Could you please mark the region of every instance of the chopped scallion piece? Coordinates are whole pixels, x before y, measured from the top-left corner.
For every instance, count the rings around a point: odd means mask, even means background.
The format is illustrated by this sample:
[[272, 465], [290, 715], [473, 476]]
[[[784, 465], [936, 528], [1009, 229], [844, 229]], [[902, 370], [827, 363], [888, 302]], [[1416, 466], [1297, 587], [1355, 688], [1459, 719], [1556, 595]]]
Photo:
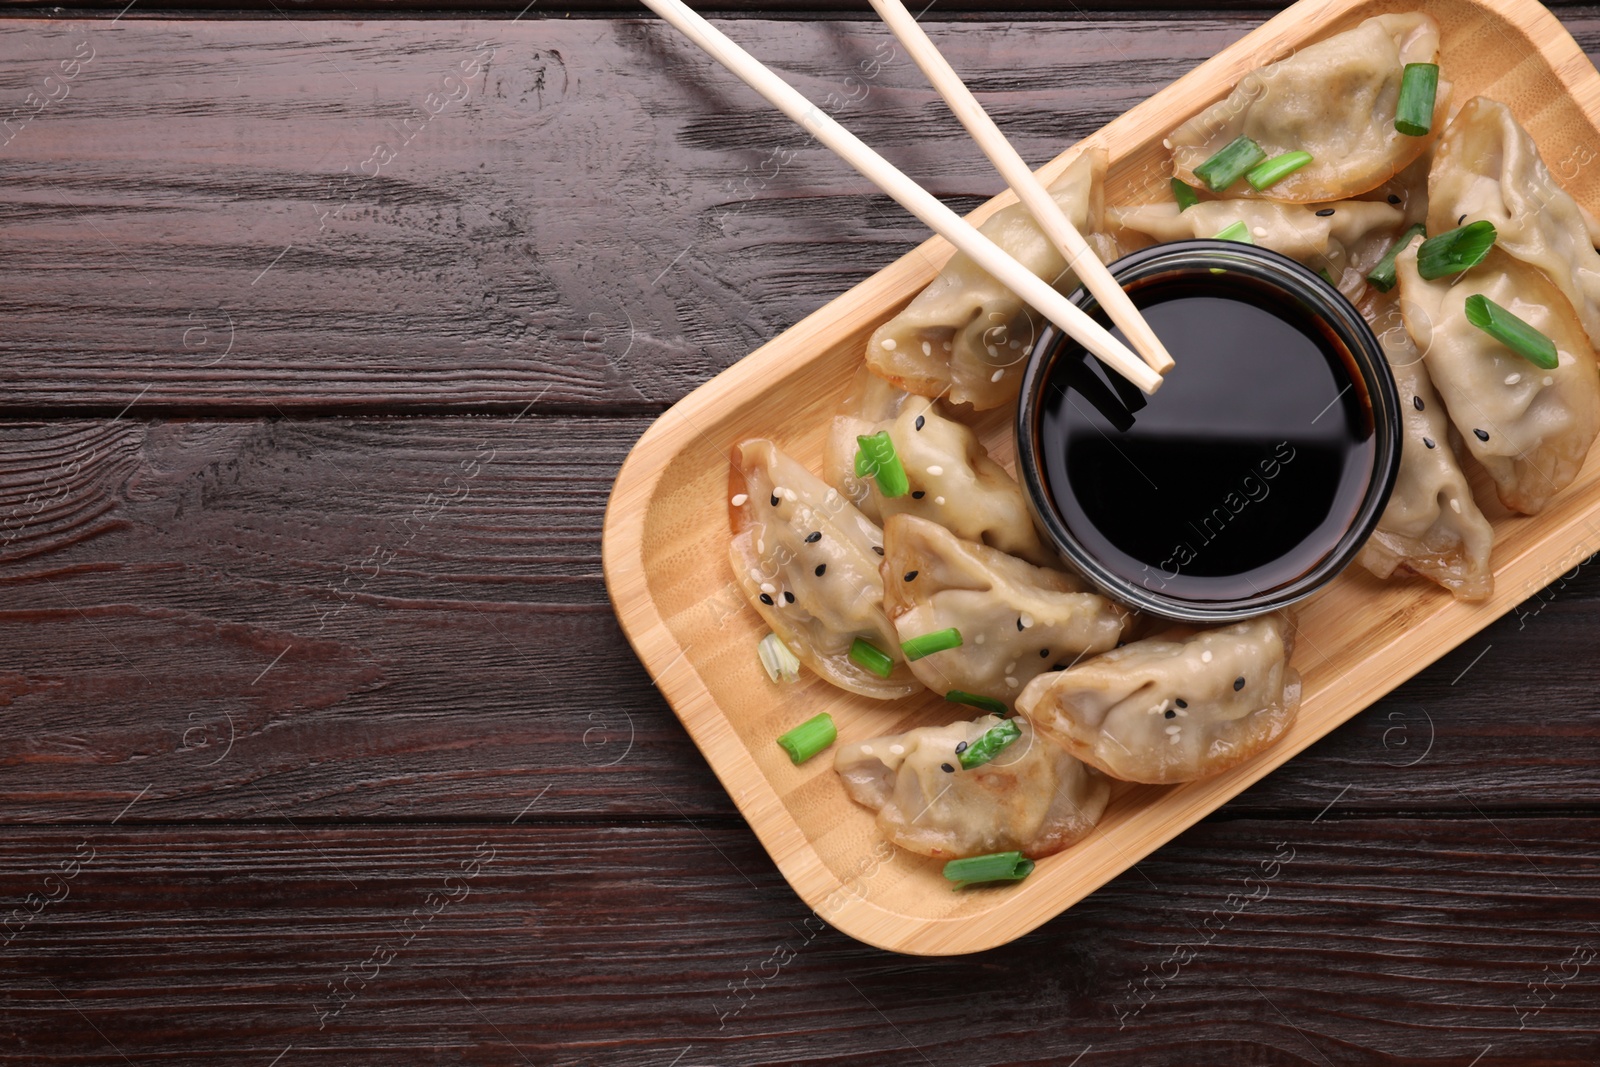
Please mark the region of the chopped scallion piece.
[[1243, 221], [1236, 221], [1215, 235], [1215, 239], [1235, 241], [1250, 244], [1255, 244], [1249, 229]]
[[888, 678], [894, 670], [894, 663], [891, 657], [870, 642], [858, 637], [853, 642], [848, 654], [851, 661], [862, 668], [884, 678]]
[[1539, 368], [1548, 370], [1557, 368], [1559, 361], [1556, 348], [1551, 339], [1525, 321], [1498, 304], [1480, 294], [1467, 297], [1464, 313], [1471, 324], [1502, 343]]
[[835, 725], [829, 713], [822, 713], [777, 737], [777, 742], [789, 755], [793, 763], [799, 766], [831, 745], [838, 736]]
[[1017, 851], [952, 860], [946, 863], [943, 870], [944, 876], [957, 884], [956, 889], [969, 885], [992, 882], [1019, 881], [1027, 877], [1035, 867], [1034, 862]]
[[1367, 276], [1367, 281], [1382, 292], [1389, 292], [1396, 283], [1396, 269], [1395, 262], [1399, 253], [1409, 246], [1416, 236], [1425, 234], [1425, 227], [1420, 223], [1412, 226], [1393, 244], [1385, 255]]
[[977, 708], [1002, 717], [1009, 717], [1010, 711], [1004, 703], [996, 699], [959, 690], [951, 690], [944, 695], [947, 701]]
[[798, 677], [800, 662], [782, 640], [775, 634], [769, 633], [758, 644], [758, 656], [769, 677], [774, 683], [795, 681]]
[[1495, 243], [1497, 232], [1493, 223], [1487, 220], [1480, 220], [1427, 239], [1419, 248], [1417, 256], [1417, 268], [1421, 278], [1429, 280], [1460, 274], [1481, 262]]
[[908, 661], [917, 660], [934, 653], [959, 647], [962, 643], [961, 634], [957, 628], [952, 627], [915, 637], [901, 644], [902, 651]]
[[1194, 174], [1214, 192], [1222, 192], [1231, 186], [1248, 171], [1266, 159], [1265, 151], [1249, 137], [1241, 136], [1219, 151], [1195, 169]]
[[875, 477], [880, 491], [885, 498], [897, 498], [909, 492], [909, 483], [903, 466], [897, 455], [888, 431], [881, 431], [871, 436], [858, 436], [859, 450], [855, 468], [861, 478], [870, 475]]
[[1171, 187], [1174, 197], [1179, 207], [1180, 213], [1200, 201], [1195, 189], [1179, 178], [1171, 178]]
[[1327, 284], [1336, 288], [1338, 284], [1326, 267], [1319, 269], [1317, 273]]
[[1270, 158], [1250, 169], [1245, 176], [1249, 184], [1258, 191], [1262, 191], [1313, 161], [1312, 155], [1303, 151], [1292, 151]]
[[1424, 63], [1408, 63], [1404, 68], [1395, 121], [1395, 129], [1406, 136], [1424, 136], [1430, 131], [1435, 109], [1439, 68], [1436, 64]]
[[971, 769], [991, 761], [1007, 746], [1020, 737], [1021, 731], [1015, 722], [1008, 719], [997, 724], [991, 728], [959, 754], [959, 760], [963, 769]]

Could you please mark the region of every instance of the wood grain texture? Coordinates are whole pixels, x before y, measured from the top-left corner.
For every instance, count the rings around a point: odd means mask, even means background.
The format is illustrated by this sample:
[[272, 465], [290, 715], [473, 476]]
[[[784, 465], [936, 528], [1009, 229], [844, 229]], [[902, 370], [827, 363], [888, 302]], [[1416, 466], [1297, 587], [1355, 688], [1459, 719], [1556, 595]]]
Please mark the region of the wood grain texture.
[[1595, 820], [1386, 820], [1379, 826], [1331, 815], [1317, 823], [1233, 822], [1200, 826], [1075, 909], [1003, 951], [945, 960], [890, 958], [825, 927], [797, 901], [745, 829], [714, 826], [569, 827], [544, 822], [534, 810], [518, 826], [187, 829], [181, 842], [164, 828], [52, 827], [10, 833], [0, 893], [43, 898], [31, 922], [12, 912], [0, 1004], [8, 1032], [0, 1057], [26, 1063], [272, 1063], [327, 1065], [431, 1064], [690, 1065], [1067, 1064], [1341, 1064], [1544, 1064], [1588, 1067], [1600, 1053], [1600, 932], [1589, 904], [1600, 891]]

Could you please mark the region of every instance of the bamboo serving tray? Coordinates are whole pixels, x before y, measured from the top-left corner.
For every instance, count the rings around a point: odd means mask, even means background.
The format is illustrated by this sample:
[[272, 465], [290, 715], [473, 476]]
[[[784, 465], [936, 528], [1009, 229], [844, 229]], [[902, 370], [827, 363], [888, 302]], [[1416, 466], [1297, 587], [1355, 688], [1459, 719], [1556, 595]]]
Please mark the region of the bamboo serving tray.
[[[758, 661], [755, 645], [767, 629], [734, 586], [727, 556], [729, 452], [743, 437], [769, 436], [799, 461], [819, 471], [824, 435], [863, 357], [868, 336], [932, 279], [953, 248], [936, 236], [825, 306], [680, 401], [646, 431], [619, 472], [604, 522], [603, 561], [610, 594], [628, 640], [795, 892], [825, 921], [867, 944], [903, 953], [937, 955], [974, 952], [1010, 942], [1067, 909], [1521, 602], [1600, 547], [1600, 461], [1591, 456], [1579, 478], [1535, 518], [1513, 517], [1500, 508], [1485, 480], [1474, 478], [1475, 493], [1495, 528], [1495, 596], [1485, 604], [1466, 606], [1421, 579], [1381, 582], [1354, 566], [1303, 605], [1294, 662], [1304, 678], [1303, 704], [1292, 730], [1262, 755], [1214, 778], [1169, 788], [1118, 783], [1102, 822], [1089, 838], [1046, 860], [1021, 884], [956, 892], [941, 874], [942, 863], [894, 848], [881, 840], [871, 812], [850, 802], [832, 767], [831, 751], [797, 768], [774, 741], [780, 733], [822, 711], [831, 713], [845, 742], [959, 718], [963, 712], [935, 695], [881, 703], [838, 690], [807, 671], [793, 685], [773, 685]], [[1383, 11], [1422, 9], [1441, 25], [1443, 75], [1454, 83], [1452, 108], [1481, 93], [1505, 102], [1533, 135], [1556, 177], [1591, 211], [1600, 211], [1600, 167], [1587, 166], [1600, 150], [1600, 75], [1550, 11], [1529, 0], [1303, 0], [1082, 142], [1109, 150], [1108, 205], [1169, 200], [1166, 135], [1182, 121], [1224, 96], [1246, 72]], [[992, 456], [1012, 468], [1010, 408], [991, 413], [978, 428]], [[975, 224], [1014, 200], [1008, 192], [971, 213]], [[1059, 175], [1071, 150], [1039, 170], [1047, 182]]]

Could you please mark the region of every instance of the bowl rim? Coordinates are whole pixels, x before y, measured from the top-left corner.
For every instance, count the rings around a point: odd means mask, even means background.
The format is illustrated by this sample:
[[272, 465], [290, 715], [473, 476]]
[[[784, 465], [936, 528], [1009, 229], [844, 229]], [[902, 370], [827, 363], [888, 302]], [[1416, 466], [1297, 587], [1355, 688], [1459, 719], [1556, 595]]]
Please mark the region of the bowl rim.
[[[1110, 570], [1071, 533], [1052, 500], [1039, 446], [1042, 395], [1061, 352], [1078, 343], [1051, 323], [1042, 328], [1024, 365], [1014, 427], [1017, 470], [1031, 514], [1054, 548], [1102, 593], [1143, 612], [1186, 623], [1212, 624], [1239, 621], [1288, 606], [1310, 596], [1348, 567], [1370, 537], [1386, 507], [1398, 475], [1404, 436], [1398, 391], [1384, 348], [1363, 316], [1344, 294], [1311, 269], [1281, 253], [1246, 242], [1214, 239], [1187, 239], [1159, 243], [1119, 258], [1107, 266], [1118, 283], [1141, 279], [1180, 265], [1186, 270], [1208, 267], [1239, 270], [1308, 304], [1347, 346], [1370, 401], [1375, 449], [1369, 480], [1353, 519], [1314, 566], [1293, 580], [1255, 596], [1215, 601], [1197, 601], [1152, 590]], [[1100, 308], [1097, 299], [1082, 285], [1070, 294], [1069, 301], [1092, 315]]]

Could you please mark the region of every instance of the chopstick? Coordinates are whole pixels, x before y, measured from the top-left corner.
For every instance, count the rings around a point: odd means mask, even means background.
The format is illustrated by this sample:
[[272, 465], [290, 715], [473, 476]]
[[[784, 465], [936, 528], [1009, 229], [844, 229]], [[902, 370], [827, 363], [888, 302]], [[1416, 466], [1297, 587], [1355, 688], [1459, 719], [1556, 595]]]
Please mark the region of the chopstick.
[[1033, 273], [809, 101], [803, 95], [712, 26], [680, 0], [642, 0], [652, 10], [862, 174], [1044, 316], [1084, 345], [1087, 350], [1148, 394], [1153, 394], [1162, 384], [1161, 376], [1106, 330]]
[[1089, 246], [1036, 175], [1009, 142], [900, 0], [870, 0], [871, 4], [1018, 197], [1081, 280], [1152, 368], [1163, 375], [1174, 366], [1171, 356], [1125, 292]]

